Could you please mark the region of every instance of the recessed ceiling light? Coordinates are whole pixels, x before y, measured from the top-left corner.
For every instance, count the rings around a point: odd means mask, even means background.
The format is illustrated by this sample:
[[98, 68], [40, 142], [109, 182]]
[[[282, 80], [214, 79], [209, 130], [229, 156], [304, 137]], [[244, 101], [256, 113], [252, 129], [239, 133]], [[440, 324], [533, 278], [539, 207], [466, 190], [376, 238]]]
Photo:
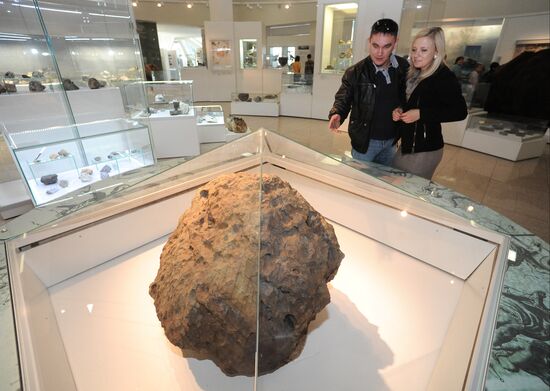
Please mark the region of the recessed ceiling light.
[[416, 7], [417, 9], [421, 9], [422, 7], [422, 5], [418, 4]]
[[187, 3], [187, 8], [189, 9], [193, 7], [193, 4], [191, 3]]
[[137, 7], [138, 3], [135, 1], [133, 1], [132, 4], [133, 7]]
[[162, 3], [160, 2], [158, 2], [157, 4], [157, 8], [158, 6], [159, 8], [162, 7]]
[[289, 9], [290, 8], [290, 4], [285, 4], [284, 7], [285, 9]]

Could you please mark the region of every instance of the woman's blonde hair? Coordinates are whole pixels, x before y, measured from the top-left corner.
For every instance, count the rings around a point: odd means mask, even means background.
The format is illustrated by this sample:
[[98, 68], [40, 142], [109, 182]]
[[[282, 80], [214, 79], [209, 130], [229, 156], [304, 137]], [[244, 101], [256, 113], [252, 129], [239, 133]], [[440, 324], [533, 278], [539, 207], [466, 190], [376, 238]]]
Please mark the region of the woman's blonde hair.
[[445, 40], [444, 31], [439, 27], [433, 27], [431, 28], [425, 28], [417, 33], [413, 40], [413, 44], [418, 38], [429, 37], [435, 44], [436, 55], [430, 67], [422, 72], [419, 69], [415, 68], [412, 62], [412, 43], [409, 53], [409, 59], [410, 67], [408, 73], [408, 78], [419, 77], [419, 80], [426, 78], [434, 73], [444, 61], [445, 54]]

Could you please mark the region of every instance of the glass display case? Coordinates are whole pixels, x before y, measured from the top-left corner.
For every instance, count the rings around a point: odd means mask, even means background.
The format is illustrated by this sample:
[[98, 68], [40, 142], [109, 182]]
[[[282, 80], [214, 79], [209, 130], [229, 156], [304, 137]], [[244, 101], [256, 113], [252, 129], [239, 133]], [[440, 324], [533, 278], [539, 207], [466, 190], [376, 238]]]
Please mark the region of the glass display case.
[[231, 47], [231, 40], [220, 40], [216, 39], [210, 41], [210, 61], [209, 65], [213, 71], [221, 72], [226, 71], [231, 71], [233, 68], [233, 57]]
[[279, 99], [279, 94], [271, 93], [266, 94], [262, 93], [254, 93], [236, 92], [231, 93], [231, 98], [233, 102], [264, 103], [278, 103]]
[[148, 128], [137, 121], [119, 119], [73, 125], [31, 130], [12, 131], [4, 126], [2, 130], [15, 161], [32, 197], [34, 205], [41, 205], [63, 196], [89, 184], [137, 168], [154, 164]]
[[258, 58], [257, 43], [257, 39], [241, 39], [239, 47], [240, 47], [240, 68], [245, 69], [258, 68]]
[[200, 143], [226, 142], [227, 128], [226, 130], [223, 108], [219, 105], [208, 105], [204, 106], [195, 106], [197, 129]]
[[356, 27], [356, 22], [358, 3], [352, 2], [348, 3], [338, 3], [325, 5], [324, 12], [324, 24], [322, 41], [321, 64], [321, 73], [343, 73], [353, 62], [353, 48], [354, 34]]
[[[194, 116], [193, 103], [194, 103], [193, 94], [193, 81], [189, 80], [182, 80], [180, 81], [157, 81], [132, 83], [125, 86], [124, 90], [126, 103], [129, 111], [133, 117], [145, 117], [156, 118], [174, 116]], [[141, 96], [144, 89], [145, 93], [145, 101]], [[144, 100], [147, 104], [143, 105]]]
[[[179, 165], [167, 160], [154, 169], [129, 174], [128, 185], [87, 191], [78, 202], [73, 199], [44, 207], [3, 228], [0, 239], [5, 241], [5, 252], [0, 250], [0, 261], [6, 262], [13, 300], [13, 322], [1, 323], [6, 330], [16, 324], [19, 353], [1, 359], [14, 372], [16, 389], [132, 389], [200, 390], [208, 383], [213, 389], [234, 390], [373, 389], [382, 383], [387, 390], [483, 390], [489, 362], [499, 300], [504, 279], [510, 239], [500, 231], [510, 232], [510, 223], [494, 219], [495, 213], [460, 195], [404, 173], [383, 171], [372, 165], [318, 153], [272, 132], [261, 130]], [[266, 302], [272, 294], [288, 295], [301, 286], [302, 269], [291, 271], [291, 284], [279, 286], [264, 277], [274, 269], [272, 259], [280, 254], [266, 250], [272, 245], [293, 246], [286, 238], [297, 224], [311, 225], [310, 217], [277, 233], [271, 229], [279, 223], [276, 218], [266, 219], [268, 205], [262, 202], [270, 175], [288, 182], [331, 226], [345, 256], [328, 288], [330, 300], [310, 321], [305, 342], [291, 360], [269, 374], [253, 376], [227, 376], [209, 359], [169, 344], [148, 291], [159, 267], [159, 257], [181, 214], [190, 206], [193, 197], [207, 206], [208, 191], [197, 193], [197, 187], [223, 175], [237, 172], [257, 175], [257, 183], [245, 199], [251, 212], [241, 219], [252, 234], [253, 252], [243, 260], [250, 266], [243, 270], [242, 281], [249, 281], [251, 302], [242, 307], [253, 319], [227, 334], [250, 327], [252, 342], [243, 358], [253, 367], [263, 368], [262, 361], [277, 353], [280, 340], [290, 338], [298, 327], [293, 321], [298, 306], [283, 307], [278, 315]], [[212, 237], [205, 237], [205, 252], [216, 254], [228, 245], [212, 246]], [[212, 220], [203, 223], [241, 232], [244, 227]], [[211, 290], [202, 303], [226, 309]], [[536, 267], [541, 257], [517, 253], [524, 261]], [[270, 335], [270, 322], [280, 322], [286, 332]], [[263, 345], [267, 339], [279, 341], [267, 355]], [[411, 381], [410, 365], [415, 364], [414, 385]], [[243, 293], [231, 285], [231, 297]], [[226, 345], [210, 342], [215, 348], [226, 349]], [[36, 301], [36, 292], [41, 292], [42, 300]], [[122, 229], [132, 234], [117, 235]], [[14, 350], [2, 349], [1, 356]]]
[[312, 94], [313, 80], [312, 75], [303, 75], [287, 72], [282, 74], [282, 88], [281, 90], [283, 94]]
[[471, 149], [486, 153], [514, 161], [527, 159], [537, 157], [542, 155], [546, 142], [544, 135], [548, 128], [547, 121], [538, 119], [516, 117], [510, 116], [499, 116], [483, 112], [479, 113], [475, 113], [469, 116], [461, 146]]

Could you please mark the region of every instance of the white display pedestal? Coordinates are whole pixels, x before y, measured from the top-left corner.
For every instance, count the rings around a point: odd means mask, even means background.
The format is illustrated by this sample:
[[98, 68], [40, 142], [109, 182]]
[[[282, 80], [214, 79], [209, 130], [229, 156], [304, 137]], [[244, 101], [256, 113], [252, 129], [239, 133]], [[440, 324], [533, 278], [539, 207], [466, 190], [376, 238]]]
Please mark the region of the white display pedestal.
[[227, 130], [226, 131], [225, 138], [225, 142], [230, 142], [238, 139], [251, 133], [250, 129], [246, 132], [242, 133], [237, 133]]
[[193, 109], [190, 109], [189, 114], [171, 116], [168, 110], [163, 110], [151, 115], [149, 119], [155, 154], [156, 157], [161, 158], [192, 156], [200, 155], [200, 148], [196, 120]]
[[12, 218], [22, 214], [33, 208], [33, 205], [22, 180], [17, 180], [1, 183], [0, 184], [0, 216], [4, 219]]
[[199, 143], [225, 142], [227, 130], [223, 121], [220, 123], [209, 123], [197, 124], [197, 129], [198, 133]]
[[523, 139], [520, 137], [512, 135], [503, 136], [495, 133], [481, 130], [475, 128], [465, 130], [462, 147], [510, 160], [515, 161], [528, 159], [538, 157], [542, 155], [546, 142], [544, 137], [540, 137], [528, 140]]
[[312, 114], [312, 94], [285, 93], [281, 93], [280, 98], [280, 114], [284, 116], [302, 117], [307, 118], [311, 118]]
[[231, 101], [231, 114], [242, 115], [267, 116], [271, 116], [275, 117], [279, 116], [279, 104], [276, 102], [262, 101], [264, 102], [243, 102]]
[[467, 127], [471, 115], [482, 115], [487, 113], [480, 109], [470, 109], [467, 116], [464, 120], [460, 121], [444, 123], [441, 124], [442, 128], [443, 139], [445, 143], [458, 146], [462, 146], [462, 142], [464, 137], [464, 133]]

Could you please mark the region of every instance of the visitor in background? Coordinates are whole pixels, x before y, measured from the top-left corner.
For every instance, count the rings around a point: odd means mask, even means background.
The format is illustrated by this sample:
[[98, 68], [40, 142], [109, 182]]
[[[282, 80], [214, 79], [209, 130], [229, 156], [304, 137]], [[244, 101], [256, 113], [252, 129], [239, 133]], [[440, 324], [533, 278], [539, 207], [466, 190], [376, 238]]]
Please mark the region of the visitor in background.
[[314, 67], [314, 62], [312, 58], [311, 54], [307, 54], [307, 59], [304, 65], [304, 73], [307, 85], [308, 84], [312, 84], [313, 79]]
[[480, 81], [483, 82], [488, 83], [492, 83], [494, 79], [495, 74], [500, 65], [498, 62], [492, 62], [490, 65], [490, 69], [486, 73], [481, 76]]
[[393, 166], [430, 180], [442, 158], [444, 143], [440, 123], [463, 120], [467, 114], [467, 107], [461, 92], [461, 87], [454, 73], [442, 62], [445, 55], [445, 41], [443, 29], [437, 27], [421, 30], [415, 37], [410, 52], [410, 58], [411, 66], [408, 72], [406, 92], [407, 101], [403, 108], [396, 108], [392, 114], [393, 120], [399, 123], [399, 133], [400, 145], [393, 161]]
[[483, 72], [485, 68], [483, 64], [479, 63], [478, 62], [475, 66], [474, 70], [469, 74], [468, 81], [474, 91], [477, 86], [478, 85], [480, 76]]
[[296, 56], [295, 57], [294, 61], [291, 65], [291, 70], [294, 74], [294, 81], [299, 81], [301, 77], [301, 69], [300, 56], [298, 55]]
[[390, 19], [381, 19], [373, 24], [368, 42], [369, 55], [364, 59], [346, 70], [342, 78], [342, 83], [335, 95], [335, 100], [329, 114], [329, 129], [333, 132], [338, 133], [341, 124], [350, 113], [348, 132], [351, 142], [353, 158], [365, 161], [370, 161], [389, 166], [392, 162], [395, 151], [394, 141], [397, 134], [397, 124], [392, 121], [392, 109], [405, 104], [405, 87], [408, 64], [404, 59], [393, 54], [397, 40], [398, 26], [396, 22]]
[[465, 58], [462, 56], [460, 56], [455, 59], [455, 63], [452, 65], [451, 69], [452, 71], [459, 80], [461, 80], [462, 76], [463, 65], [465, 61]]

